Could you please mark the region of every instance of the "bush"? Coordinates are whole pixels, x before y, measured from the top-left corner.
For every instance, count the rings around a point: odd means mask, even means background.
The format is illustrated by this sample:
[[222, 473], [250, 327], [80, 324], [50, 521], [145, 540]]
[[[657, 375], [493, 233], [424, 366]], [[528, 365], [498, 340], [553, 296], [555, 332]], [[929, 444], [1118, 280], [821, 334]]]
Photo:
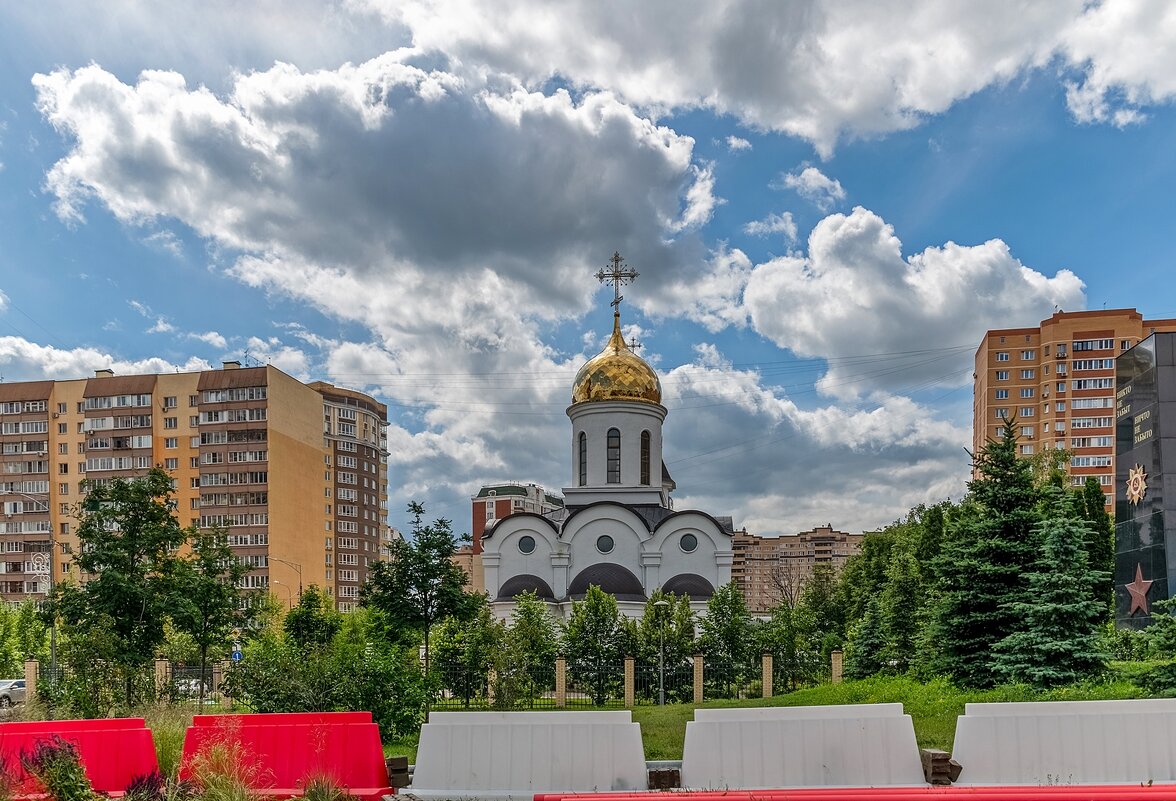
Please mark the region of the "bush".
[[100, 797], [93, 789], [80, 760], [76, 745], [55, 734], [51, 739], [43, 740], [21, 756], [22, 765], [44, 788], [53, 801], [97, 801]]

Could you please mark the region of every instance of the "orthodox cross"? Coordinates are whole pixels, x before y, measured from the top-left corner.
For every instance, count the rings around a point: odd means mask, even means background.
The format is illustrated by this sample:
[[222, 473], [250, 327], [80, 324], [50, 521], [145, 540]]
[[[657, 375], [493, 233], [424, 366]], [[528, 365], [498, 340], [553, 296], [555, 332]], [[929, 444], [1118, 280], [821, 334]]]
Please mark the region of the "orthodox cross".
[[595, 277], [602, 283], [612, 284], [614, 288], [614, 299], [610, 305], [614, 307], [614, 310], [619, 312], [619, 306], [623, 298], [620, 292], [621, 286], [630, 283], [640, 275], [626, 265], [619, 252], [615, 252], [607, 268], [599, 270]]

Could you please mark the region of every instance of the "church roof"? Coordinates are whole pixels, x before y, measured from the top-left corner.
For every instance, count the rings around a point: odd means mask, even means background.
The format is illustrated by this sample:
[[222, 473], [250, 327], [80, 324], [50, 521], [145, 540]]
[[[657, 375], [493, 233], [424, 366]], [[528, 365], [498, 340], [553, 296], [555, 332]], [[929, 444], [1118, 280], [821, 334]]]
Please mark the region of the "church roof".
[[572, 403], [621, 400], [660, 404], [662, 395], [660, 381], [655, 371], [642, 359], [633, 352], [621, 333], [619, 311], [614, 316], [614, 328], [608, 343], [602, 352], [585, 363], [578, 372], [573, 383]]

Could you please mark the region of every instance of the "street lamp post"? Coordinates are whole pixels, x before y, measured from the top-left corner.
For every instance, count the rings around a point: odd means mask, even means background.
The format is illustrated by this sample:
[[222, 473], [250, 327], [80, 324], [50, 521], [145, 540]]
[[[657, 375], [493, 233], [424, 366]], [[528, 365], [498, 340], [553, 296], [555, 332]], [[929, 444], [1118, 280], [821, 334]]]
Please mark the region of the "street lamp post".
[[[301, 602], [303, 592], [302, 569], [302, 564], [291, 561], [270, 556], [268, 559], [269, 561], [278, 562], [286, 565], [295, 570], [298, 576], [298, 594]], [[276, 579], [274, 583], [278, 583]]]
[[655, 614], [660, 623], [659, 628], [659, 705], [665, 705], [664, 670], [664, 638], [665, 630], [664, 611], [670, 604], [663, 599], [654, 602]]

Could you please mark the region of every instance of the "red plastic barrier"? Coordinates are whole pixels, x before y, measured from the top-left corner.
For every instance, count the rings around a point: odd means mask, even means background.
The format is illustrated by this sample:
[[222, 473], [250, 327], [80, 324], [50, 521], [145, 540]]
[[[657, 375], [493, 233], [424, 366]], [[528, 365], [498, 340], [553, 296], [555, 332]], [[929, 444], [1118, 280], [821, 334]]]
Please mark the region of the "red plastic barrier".
[[194, 760], [198, 754], [219, 743], [237, 743], [257, 769], [255, 788], [269, 796], [290, 797], [301, 795], [307, 779], [318, 775], [328, 776], [352, 795], [364, 798], [378, 798], [386, 794], [392, 794], [377, 725], [373, 723], [279, 723], [283, 716], [275, 715], [269, 724], [238, 725], [232, 720], [225, 720], [222, 725], [194, 725], [186, 731], [180, 776], [190, 779]]
[[[20, 795], [34, 794], [42, 790], [20, 764], [21, 755], [33, 749], [39, 742], [51, 740], [55, 734], [77, 746], [80, 761], [94, 789], [101, 793], [122, 793], [134, 778], [159, 771], [151, 730], [142, 727], [124, 728], [99, 728], [93, 725], [84, 730], [71, 730], [14, 731], [6, 727], [10, 725], [22, 726], [28, 724], [4, 724], [4, 728], [0, 728], [0, 758], [4, 759], [20, 785]], [[122, 721], [116, 720], [86, 721], [91, 724], [102, 723], [111, 726]], [[59, 725], [73, 722], [57, 721]], [[131, 719], [140, 723], [142, 719]]]
[[346, 723], [371, 724], [373, 720], [371, 712], [359, 711], [357, 712], [325, 712], [226, 714], [203, 714], [194, 716], [192, 725], [204, 727], [209, 726], [225, 726], [238, 725], [243, 726], [266, 725], [313, 725]]
[[69, 731], [146, 728], [145, 718], [108, 718], [105, 719], [55, 720], [51, 721], [28, 721], [0, 723], [0, 737], [23, 733], [30, 734], [51, 733]]

